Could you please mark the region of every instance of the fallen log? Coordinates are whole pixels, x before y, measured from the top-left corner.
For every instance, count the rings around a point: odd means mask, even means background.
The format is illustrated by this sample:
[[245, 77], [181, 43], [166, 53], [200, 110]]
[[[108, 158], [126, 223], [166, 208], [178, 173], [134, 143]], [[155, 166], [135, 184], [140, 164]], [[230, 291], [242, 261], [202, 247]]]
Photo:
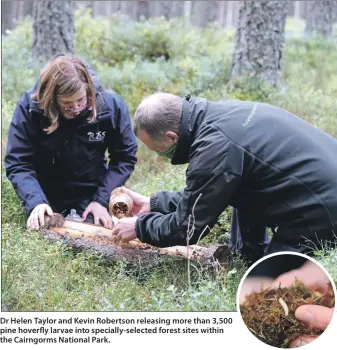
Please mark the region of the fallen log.
[[178, 246], [163, 248], [158, 248], [142, 242], [137, 239], [124, 243], [117, 242], [112, 234], [112, 230], [99, 226], [83, 222], [77, 222], [68, 220], [64, 220], [62, 227], [53, 226], [41, 229], [40, 232], [42, 236], [49, 240], [62, 242], [71, 247], [76, 251], [88, 250], [94, 253], [100, 253], [108, 259], [112, 261], [122, 260], [134, 264], [155, 263], [159, 261], [161, 257], [169, 256], [180, 259], [185, 259], [198, 262], [204, 265], [220, 264], [224, 266], [228, 264], [230, 259], [230, 253], [226, 245], [215, 245], [208, 247], [193, 245], [188, 247], [184, 246]]

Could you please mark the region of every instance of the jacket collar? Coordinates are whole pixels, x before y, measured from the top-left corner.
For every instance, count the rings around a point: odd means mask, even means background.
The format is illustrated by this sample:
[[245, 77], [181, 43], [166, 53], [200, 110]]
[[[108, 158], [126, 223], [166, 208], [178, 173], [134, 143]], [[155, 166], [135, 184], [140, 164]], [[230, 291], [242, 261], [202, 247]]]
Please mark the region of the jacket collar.
[[183, 100], [183, 105], [182, 112], [181, 121], [179, 129], [179, 137], [176, 150], [171, 161], [171, 165], [184, 164], [190, 162], [190, 149], [195, 139], [198, 130], [204, 118], [207, 108], [207, 100], [203, 98], [191, 97], [188, 94]]

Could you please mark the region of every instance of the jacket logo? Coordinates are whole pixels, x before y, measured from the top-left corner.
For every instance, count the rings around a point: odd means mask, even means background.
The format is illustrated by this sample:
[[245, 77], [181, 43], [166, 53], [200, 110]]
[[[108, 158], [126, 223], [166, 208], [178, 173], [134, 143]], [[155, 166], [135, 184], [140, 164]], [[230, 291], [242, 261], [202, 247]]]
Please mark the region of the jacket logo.
[[257, 107], [257, 103], [254, 103], [252, 110], [250, 114], [245, 122], [245, 123], [242, 124], [242, 126], [246, 127], [254, 117], [256, 112]]
[[106, 132], [106, 131], [99, 131], [95, 133], [91, 132], [89, 132], [87, 133], [88, 137], [88, 140], [94, 142], [100, 141], [104, 140]]

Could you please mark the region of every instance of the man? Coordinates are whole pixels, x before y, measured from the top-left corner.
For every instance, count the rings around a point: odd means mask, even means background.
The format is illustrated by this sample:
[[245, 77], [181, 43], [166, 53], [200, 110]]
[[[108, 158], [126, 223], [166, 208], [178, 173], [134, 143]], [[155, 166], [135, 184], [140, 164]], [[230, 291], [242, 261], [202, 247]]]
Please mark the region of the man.
[[[337, 227], [337, 140], [293, 114], [274, 106], [255, 102], [232, 100], [214, 102], [187, 95], [185, 99], [168, 93], [157, 93], [144, 99], [136, 110], [134, 121], [134, 130], [137, 136], [149, 149], [169, 158], [173, 165], [189, 163], [186, 173], [186, 188], [180, 192], [161, 191], [148, 198], [125, 189], [133, 198], [136, 204], [133, 214], [139, 217], [121, 220], [113, 231], [117, 238], [126, 241], [138, 237], [141, 241], [160, 247], [187, 244], [186, 240], [190, 215], [194, 218], [194, 233], [189, 242], [195, 244], [202, 233], [207, 234], [227, 205], [235, 207], [232, 218], [231, 245], [252, 260], [260, 258], [263, 254], [286, 250], [305, 252], [323, 242], [335, 240]], [[267, 226], [273, 230], [273, 236], [269, 245]]]

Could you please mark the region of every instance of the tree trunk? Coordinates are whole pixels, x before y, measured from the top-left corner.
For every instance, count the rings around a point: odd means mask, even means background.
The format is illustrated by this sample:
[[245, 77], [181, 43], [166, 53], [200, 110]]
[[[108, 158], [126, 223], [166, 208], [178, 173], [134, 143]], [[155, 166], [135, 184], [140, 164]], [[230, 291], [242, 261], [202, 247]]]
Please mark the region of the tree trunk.
[[32, 18], [33, 12], [33, 2], [30, 0], [25, 0], [24, 3], [24, 16], [31, 16]]
[[171, 1], [152, 1], [150, 4], [150, 17], [165, 17], [165, 19], [170, 19], [171, 17], [171, 11], [173, 6]]
[[273, 1], [245, 1], [240, 10], [236, 36], [236, 45], [233, 53], [232, 66], [232, 83], [239, 77], [254, 77], [276, 87], [280, 83], [282, 72], [282, 58], [285, 36], [285, 25], [288, 7], [286, 2], [281, 0]]
[[182, 17], [184, 16], [184, 9], [185, 1], [149, 1], [149, 18], [154, 17], [165, 17], [166, 20], [169, 20], [173, 18]]
[[226, 245], [216, 245], [208, 247], [193, 245], [188, 247], [184, 246], [177, 246], [165, 248], [157, 248], [141, 242], [137, 239], [124, 243], [115, 242], [111, 229], [107, 229], [103, 227], [81, 222], [76, 222], [65, 220], [62, 227], [55, 227], [45, 228], [40, 230], [41, 235], [48, 240], [62, 242], [78, 251], [86, 250], [95, 253], [103, 254], [108, 260], [115, 261], [122, 260], [136, 265], [143, 264], [153, 264], [160, 261], [162, 257], [169, 256], [181, 259], [185, 259], [198, 262], [205, 265], [220, 264], [224, 267], [230, 262], [230, 251]]
[[294, 14], [295, 18], [301, 18], [301, 2], [299, 1], [295, 1], [294, 4]]
[[217, 19], [218, 9], [217, 11], [218, 6], [217, 1], [195, 1], [193, 5], [192, 16], [192, 23], [197, 26], [200, 27], [206, 27], [210, 24], [209, 23], [213, 22]]
[[226, 21], [226, 28], [232, 28], [234, 24], [233, 21], [234, 10], [233, 1], [227, 1]]
[[171, 2], [171, 5], [170, 18], [174, 18], [181, 17], [184, 15], [184, 1], [175, 1]]
[[22, 17], [24, 16], [24, 1], [20, 0], [22, 1], [15, 1], [15, 6], [16, 10], [14, 16], [16, 20], [17, 20]]
[[91, 12], [92, 17], [94, 17], [94, 7], [95, 1], [91, 0], [89, 1], [76, 1], [75, 3], [75, 7], [76, 9], [81, 8], [86, 10], [90, 10]]
[[218, 1], [218, 22], [219, 28], [223, 28], [225, 25], [225, 18], [226, 8], [228, 8], [227, 2], [223, 1]]
[[234, 1], [233, 4], [233, 24], [236, 28], [237, 27], [239, 20], [239, 12], [243, 1]]
[[74, 35], [75, 31], [74, 20], [74, 1], [35, 1], [33, 11], [33, 41], [32, 50], [34, 57], [43, 62], [60, 53], [70, 54], [74, 54]]
[[137, 1], [137, 20], [140, 21], [144, 21], [148, 19], [149, 19], [150, 12], [149, 8], [150, 4], [148, 3], [151, 1]]
[[110, 10], [109, 15], [110, 15], [116, 12], [119, 12], [121, 8], [121, 1], [109, 1], [109, 9], [110, 7], [109, 12]]
[[6, 30], [10, 30], [13, 29], [14, 26], [13, 19], [14, 12], [13, 7], [14, 5], [12, 1], [2, 1], [1, 4], [1, 14], [2, 12], [1, 21], [1, 28], [2, 34], [4, 34]]
[[332, 29], [335, 18], [334, 19], [337, 6], [337, 2], [331, 0], [329, 1], [323, 0], [319, 1], [312, 1], [308, 3], [308, 11], [307, 16], [306, 27], [305, 32], [309, 35], [313, 34], [317, 34], [321, 35], [325, 37], [330, 37], [332, 34]]
[[106, 1], [93, 1], [93, 13], [94, 17], [104, 17], [110, 15], [110, 14], [108, 11], [108, 2]]
[[121, 4], [121, 12], [128, 17], [133, 20], [137, 20], [138, 4], [138, 2], [136, 1], [122, 1]]
[[184, 1], [184, 21], [185, 27], [188, 27], [190, 25], [191, 21], [191, 15], [192, 5], [192, 1]]

